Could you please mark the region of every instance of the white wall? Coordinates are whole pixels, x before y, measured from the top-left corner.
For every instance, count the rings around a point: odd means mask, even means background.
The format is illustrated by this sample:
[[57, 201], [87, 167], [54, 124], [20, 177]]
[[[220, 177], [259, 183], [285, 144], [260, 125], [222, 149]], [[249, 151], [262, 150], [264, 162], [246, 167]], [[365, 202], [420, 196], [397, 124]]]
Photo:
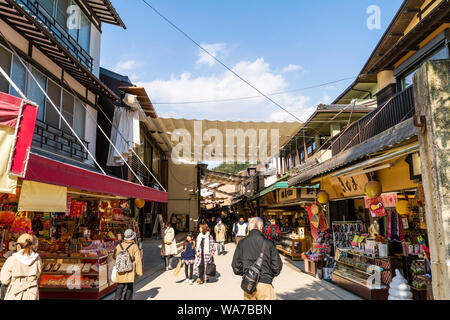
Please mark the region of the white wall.
[[98, 79], [99, 77], [100, 60], [101, 46], [101, 34], [99, 30], [94, 26], [96, 25], [91, 24], [90, 46], [90, 51], [89, 53], [94, 60], [93, 63], [93, 73]]
[[[89, 110], [90, 114], [86, 111], [85, 120], [85, 141], [89, 142], [89, 146], [88, 148], [91, 153], [95, 158], [96, 156], [96, 138], [97, 128], [96, 123], [98, 115], [98, 111], [88, 105], [86, 105], [87, 109]], [[92, 164], [94, 163], [90, 156], [86, 162]], [[95, 122], [91, 118], [90, 113], [95, 120]]]

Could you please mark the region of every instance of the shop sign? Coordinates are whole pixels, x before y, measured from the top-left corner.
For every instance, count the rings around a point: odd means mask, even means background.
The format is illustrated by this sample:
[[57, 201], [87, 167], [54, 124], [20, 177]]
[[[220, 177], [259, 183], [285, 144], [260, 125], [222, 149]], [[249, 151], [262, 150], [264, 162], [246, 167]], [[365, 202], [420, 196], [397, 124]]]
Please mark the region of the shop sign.
[[[381, 197], [385, 208], [392, 208], [396, 206], [397, 202], [397, 193], [390, 193], [388, 194], [384, 194], [379, 197]], [[365, 202], [365, 208], [368, 209], [370, 208], [370, 201], [371, 199], [367, 197], [364, 198]]]
[[293, 188], [287, 188], [285, 189], [281, 189], [277, 190], [278, 192], [278, 196], [279, 202], [285, 202], [295, 200], [297, 199], [297, 189]]
[[386, 215], [386, 212], [385, 207], [383, 201], [383, 199], [380, 195], [380, 197], [372, 198], [368, 200], [369, 206], [369, 210], [372, 216], [372, 217], [376, 218], [378, 217], [382, 217]]
[[346, 196], [353, 196], [360, 195], [364, 194], [364, 187], [368, 181], [368, 178], [366, 174], [359, 175], [350, 177], [345, 177], [341, 176], [330, 179], [331, 185], [338, 195]]

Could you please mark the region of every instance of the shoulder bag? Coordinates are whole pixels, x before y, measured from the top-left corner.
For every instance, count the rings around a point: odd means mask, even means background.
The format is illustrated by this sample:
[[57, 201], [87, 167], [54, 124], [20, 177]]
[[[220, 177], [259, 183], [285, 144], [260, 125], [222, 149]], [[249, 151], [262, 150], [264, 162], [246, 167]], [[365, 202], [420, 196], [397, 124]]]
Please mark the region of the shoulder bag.
[[264, 240], [261, 251], [260, 255], [256, 261], [256, 262], [252, 264], [249, 268], [245, 270], [241, 284], [241, 287], [245, 292], [249, 294], [253, 294], [255, 292], [260, 279], [261, 273], [262, 264], [263, 260], [264, 252], [266, 248], [267, 242]]

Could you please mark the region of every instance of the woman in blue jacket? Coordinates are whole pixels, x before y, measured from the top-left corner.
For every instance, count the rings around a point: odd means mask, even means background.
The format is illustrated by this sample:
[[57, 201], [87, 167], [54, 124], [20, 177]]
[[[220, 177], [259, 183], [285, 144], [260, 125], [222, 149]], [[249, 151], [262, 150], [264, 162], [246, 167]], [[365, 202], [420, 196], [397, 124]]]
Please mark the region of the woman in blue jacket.
[[188, 233], [181, 255], [182, 262], [185, 266], [185, 272], [186, 278], [184, 282], [192, 285], [194, 281], [193, 276], [193, 271], [196, 254], [194, 237], [192, 233]]

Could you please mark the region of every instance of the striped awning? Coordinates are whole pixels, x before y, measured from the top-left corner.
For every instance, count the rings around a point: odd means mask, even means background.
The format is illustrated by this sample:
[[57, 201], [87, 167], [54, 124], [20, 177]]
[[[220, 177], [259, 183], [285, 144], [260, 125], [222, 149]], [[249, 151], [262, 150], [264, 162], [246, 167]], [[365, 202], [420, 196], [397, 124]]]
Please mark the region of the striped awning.
[[124, 23], [109, 0], [86, 0], [86, 1], [92, 9], [96, 15], [102, 22], [120, 26], [126, 29], [126, 27]]

